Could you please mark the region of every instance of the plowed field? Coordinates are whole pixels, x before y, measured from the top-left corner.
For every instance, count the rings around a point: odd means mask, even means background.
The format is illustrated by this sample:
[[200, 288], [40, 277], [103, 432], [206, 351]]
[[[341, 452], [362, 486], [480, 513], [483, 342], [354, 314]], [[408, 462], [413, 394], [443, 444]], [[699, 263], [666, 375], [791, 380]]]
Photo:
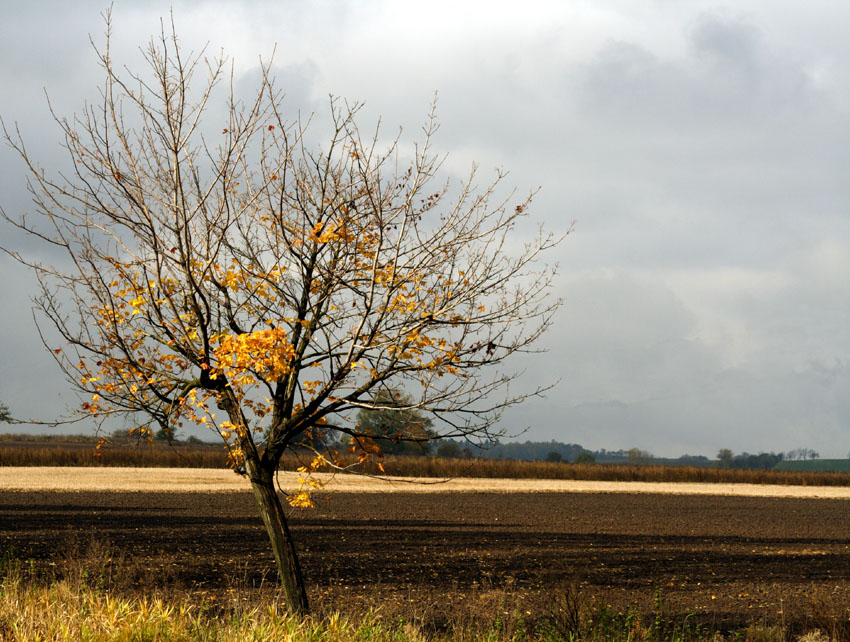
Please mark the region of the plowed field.
[[[403, 602], [462, 600], [475, 593], [504, 589], [513, 596], [539, 606], [555, 599], [563, 587], [578, 583], [587, 599], [646, 608], [657, 594], [678, 609], [721, 622], [748, 622], [760, 618], [775, 620], [783, 609], [808, 609], [814, 595], [821, 607], [844, 608], [850, 604], [850, 502], [834, 499], [742, 497], [621, 493], [506, 493], [484, 492], [426, 493], [366, 493], [334, 492], [315, 509], [293, 511], [292, 525], [313, 599], [322, 604], [384, 604], [389, 610]], [[6, 491], [0, 492], [0, 552], [12, 548], [15, 556], [47, 569], [72, 547], [84, 546], [91, 537], [104, 544], [147, 582], [169, 582], [216, 592], [239, 583], [246, 587], [274, 583], [272, 558], [250, 492], [124, 492]]]

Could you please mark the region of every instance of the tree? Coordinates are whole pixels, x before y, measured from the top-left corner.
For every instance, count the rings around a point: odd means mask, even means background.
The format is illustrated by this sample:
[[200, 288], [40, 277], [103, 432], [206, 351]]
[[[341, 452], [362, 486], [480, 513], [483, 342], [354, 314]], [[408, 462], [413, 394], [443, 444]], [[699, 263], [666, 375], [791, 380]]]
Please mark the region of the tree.
[[733, 451], [727, 448], [723, 448], [718, 451], [717, 459], [721, 468], [731, 468], [734, 456]]
[[460, 458], [464, 456], [464, 453], [461, 447], [457, 442], [450, 440], [446, 440], [439, 443], [437, 447], [437, 456], [443, 458]]
[[374, 407], [361, 409], [357, 414], [357, 421], [361, 432], [370, 436], [383, 453], [420, 455], [428, 453], [437, 434], [432, 429], [433, 422], [418, 410], [416, 401], [411, 397], [396, 390], [376, 390], [372, 400]]
[[811, 449], [803, 448], [798, 448], [783, 454], [783, 458], [786, 460], [797, 460], [818, 459], [820, 456], [818, 452]]
[[745, 452], [733, 458], [731, 465], [732, 468], [757, 469], [767, 470], [775, 467], [783, 458], [783, 454], [768, 453], [750, 454]]
[[[248, 477], [274, 553], [287, 606], [296, 613], [308, 611], [304, 581], [274, 478], [285, 450], [315, 446], [329, 429], [347, 436], [349, 449], [363, 462], [379, 451], [373, 435], [350, 420], [361, 409], [385, 409], [382, 392], [391, 388], [414, 391], [405, 407], [430, 418], [435, 438], [496, 439], [503, 409], [546, 390], [508, 391], [508, 384], [520, 375], [500, 368], [512, 355], [533, 350], [561, 303], [550, 294], [555, 268], [539, 261], [562, 238], [540, 230], [521, 240], [511, 236], [524, 221], [531, 198], [502, 194], [503, 173], [479, 189], [475, 168], [462, 184], [435, 183], [441, 164], [430, 143], [437, 128], [433, 108], [426, 121], [422, 142], [412, 147], [384, 142], [379, 130], [365, 137], [357, 123], [360, 106], [333, 99], [325, 145], [308, 145], [306, 124], [285, 120], [283, 98], [264, 63], [257, 92], [245, 100], [233, 95], [224, 59], [189, 53], [180, 48], [173, 23], [147, 45], [145, 75], [124, 71], [111, 56], [108, 12], [105, 47], [96, 51], [105, 76], [100, 99], [72, 118], [56, 117], [73, 171], [51, 174], [29, 155], [19, 132], [3, 131], [29, 169], [34, 212], [7, 220], [63, 253], [65, 263], [55, 266], [12, 254], [35, 271], [41, 286], [35, 309], [58, 331], [58, 344], [43, 340], [83, 399], [80, 411], [103, 421], [115, 415], [130, 416], [143, 436], [193, 423], [210, 428], [226, 443], [234, 469]], [[305, 485], [287, 498], [293, 506], [311, 505], [309, 472], [341, 469], [346, 462], [318, 448], [303, 469]]]
[[653, 456], [650, 452], [636, 448], [630, 448], [627, 454], [628, 463], [632, 465], [647, 465], [651, 463]]
[[165, 428], [161, 428], [154, 433], [153, 438], [156, 440], [170, 443], [174, 441], [175, 437], [175, 430]]
[[0, 422], [7, 423], [11, 422], [11, 416], [10, 411], [7, 405], [0, 403]]
[[545, 461], [552, 463], [559, 463], [563, 461], [563, 457], [559, 452], [555, 451], [550, 451], [546, 456]]
[[596, 458], [594, 454], [588, 451], [584, 451], [575, 458], [573, 463], [580, 464], [592, 464], [596, 463]]

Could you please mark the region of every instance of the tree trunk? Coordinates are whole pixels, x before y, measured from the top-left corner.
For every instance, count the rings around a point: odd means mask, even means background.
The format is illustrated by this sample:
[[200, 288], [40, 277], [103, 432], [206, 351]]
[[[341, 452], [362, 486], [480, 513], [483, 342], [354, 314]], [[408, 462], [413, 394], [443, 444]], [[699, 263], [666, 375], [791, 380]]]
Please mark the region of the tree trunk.
[[307, 596], [303, 576], [288, 526], [284, 511], [275, 489], [273, 474], [259, 469], [251, 471], [249, 466], [253, 493], [272, 546], [288, 610], [297, 614], [306, 614], [309, 610]]

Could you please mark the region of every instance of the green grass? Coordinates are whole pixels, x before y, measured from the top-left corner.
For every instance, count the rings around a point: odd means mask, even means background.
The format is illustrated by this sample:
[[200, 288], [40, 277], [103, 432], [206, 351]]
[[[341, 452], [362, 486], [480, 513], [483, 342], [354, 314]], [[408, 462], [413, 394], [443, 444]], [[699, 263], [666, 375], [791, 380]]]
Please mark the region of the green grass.
[[850, 473], [850, 459], [814, 459], [816, 460], [792, 461], [784, 461], [780, 462], [776, 465], [775, 470], [780, 471], [803, 472], [827, 472]]

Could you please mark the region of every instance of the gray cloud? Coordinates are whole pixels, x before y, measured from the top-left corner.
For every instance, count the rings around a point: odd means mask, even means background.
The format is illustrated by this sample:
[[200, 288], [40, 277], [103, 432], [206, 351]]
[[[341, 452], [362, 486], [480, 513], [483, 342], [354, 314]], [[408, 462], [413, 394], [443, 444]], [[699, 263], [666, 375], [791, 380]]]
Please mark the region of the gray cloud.
[[[701, 1], [620, 6], [616, 3], [545, 3], [515, 7], [436, 4], [424, 16], [396, 3], [274, 3], [259, 1], [175, 5], [175, 19], [187, 47], [224, 46], [235, 56], [237, 88], [249, 90], [257, 77], [256, 59], [278, 46], [275, 65], [291, 111], [326, 113], [328, 92], [365, 101], [364, 123], [382, 114], [388, 138], [403, 124], [414, 138], [435, 90], [439, 91], [437, 150], [452, 152], [445, 170], [459, 176], [477, 159], [484, 173], [504, 166], [521, 192], [542, 185], [532, 213], [550, 227], [562, 229], [577, 218], [577, 230], [558, 251], [565, 308], [547, 339], [552, 351], [525, 362], [529, 386], [543, 373], [563, 380], [546, 401], [534, 401], [506, 417], [510, 427], [532, 426], [528, 437], [581, 442], [588, 447], [641, 447], [665, 454], [813, 447], [825, 455], [845, 456], [850, 412], [845, 393], [850, 375], [850, 305], [845, 288], [850, 264], [850, 64], [850, 43], [844, 33], [850, 10], [835, 3], [737, 3], [735, 13]], [[19, 6], [0, 28], [0, 82], [15, 89], [0, 96], [0, 116], [20, 122], [31, 149], [50, 168], [62, 163], [41, 90], [46, 85], [59, 112], [67, 115], [95, 97], [99, 74], [88, 46], [88, 33], [100, 38], [99, 4], [51, 2]], [[59, 412], [62, 385], [33, 331], [27, 299], [33, 292], [32, 279], [3, 257], [2, 369], [0, 398], [24, 414]], [[169, 4], [125, 2], [116, 6], [116, 55], [132, 65]], [[5, 149], [0, 151], [0, 203], [9, 213], [28, 209], [19, 162]], [[3, 227], [2, 238], [32, 249]]]
[[760, 449], [787, 450], [804, 445], [842, 457], [850, 448], [850, 406], [844, 393], [850, 376], [850, 299], [838, 296], [838, 282], [847, 275], [848, 246], [830, 244], [795, 260], [778, 272], [725, 275], [710, 271], [673, 276], [663, 271], [590, 273], [569, 276], [563, 292], [567, 310], [552, 338], [552, 352], [535, 360], [529, 372], [562, 374], [563, 380], [541, 412], [511, 414], [512, 425], [539, 425], [548, 439], [564, 433], [586, 446], [607, 447], [619, 434], [621, 443], [638, 446], [668, 455], [700, 452], [711, 454], [724, 447], [753, 452]]

